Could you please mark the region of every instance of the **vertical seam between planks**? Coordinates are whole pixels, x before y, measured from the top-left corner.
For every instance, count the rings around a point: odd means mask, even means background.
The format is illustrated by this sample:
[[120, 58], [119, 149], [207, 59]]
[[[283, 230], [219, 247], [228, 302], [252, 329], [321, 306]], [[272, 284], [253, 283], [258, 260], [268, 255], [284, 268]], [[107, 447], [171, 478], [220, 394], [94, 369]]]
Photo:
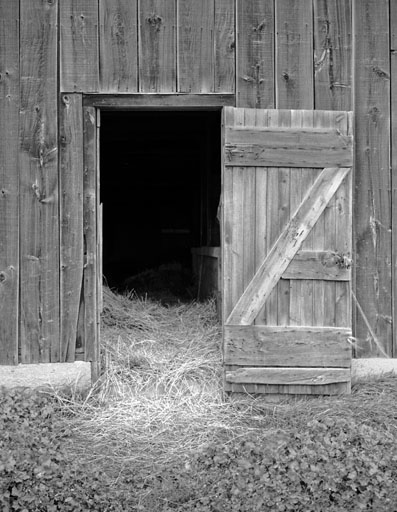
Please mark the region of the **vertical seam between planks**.
[[396, 210], [396, 207], [393, 201], [394, 190], [393, 167], [394, 150], [393, 137], [393, 119], [396, 112], [393, 113], [393, 85], [392, 62], [392, 17], [391, 0], [389, 0], [388, 5], [389, 29], [389, 74], [390, 80], [389, 95], [389, 107], [390, 111], [389, 126], [389, 181], [391, 190], [390, 195], [391, 215], [390, 219], [391, 235], [391, 260], [392, 264], [391, 268], [392, 284], [391, 294], [392, 300], [392, 309], [391, 314], [392, 320], [391, 325], [392, 329], [391, 353], [391, 357], [395, 357], [396, 353], [396, 335], [394, 319], [396, 318], [395, 312], [396, 302], [395, 291], [393, 285], [395, 283], [396, 273], [395, 265], [394, 242], [395, 238], [394, 227], [394, 214]]
[[311, 4], [312, 8], [311, 7], [312, 15], [312, 49], [312, 53], [311, 57], [312, 61], [312, 106], [313, 110], [316, 110], [315, 81], [315, 11], [314, 4], [316, 0], [312, 0]]
[[273, 108], [278, 109], [278, 97], [279, 97], [277, 85], [278, 67], [278, 40], [277, 36], [278, 22], [276, 0], [273, 0], [273, 64], [274, 68], [273, 81], [274, 94], [273, 103]]
[[20, 142], [20, 136], [21, 124], [20, 120], [21, 116], [21, 41], [21, 10], [22, 12], [21, 4], [22, 0], [19, 0], [18, 5], [18, 54], [18, 71], [17, 75], [18, 79], [18, 110], [17, 121], [18, 123], [17, 130], [19, 141], [17, 147], [18, 149], [16, 159], [18, 172], [17, 179], [17, 198], [18, 204], [17, 211], [18, 217], [17, 221], [18, 231], [18, 246], [17, 259], [18, 263], [17, 288], [17, 349], [17, 363], [21, 363], [21, 270], [22, 266], [21, 255], [21, 196], [20, 191], [21, 189], [20, 150], [19, 146]]
[[176, 76], [175, 78], [176, 82], [176, 93], [178, 93], [180, 88], [179, 83], [180, 82], [179, 77], [180, 73], [179, 68], [179, 56], [180, 52], [179, 29], [179, 0], [175, 0], [175, 38], [176, 50], [175, 54]]
[[234, 14], [234, 106], [238, 105], [238, 60], [237, 56], [238, 52], [238, 29], [237, 31], [238, 23], [238, 5], [237, 7], [238, 0], [234, 0], [233, 4]]
[[63, 330], [62, 321], [63, 310], [62, 305], [63, 289], [62, 282], [62, 228], [62, 192], [61, 169], [61, 158], [60, 135], [60, 129], [61, 125], [60, 121], [61, 111], [61, 105], [60, 105], [62, 94], [60, 94], [60, 65], [61, 61], [60, 54], [60, 35], [61, 29], [60, 22], [61, 18], [60, 13], [60, 0], [58, 1], [57, 8], [57, 110], [57, 142], [58, 152], [57, 156], [58, 196], [58, 232], [59, 248], [58, 255], [59, 277], [59, 298], [58, 296], [59, 312], [58, 318], [59, 326], [59, 359], [61, 363], [62, 361]]
[[[353, 150], [352, 183], [352, 254], [353, 264], [351, 276], [350, 291], [352, 298], [356, 292], [356, 271], [357, 267], [356, 238], [355, 205], [355, 188], [356, 174], [355, 169], [356, 153], [355, 144], [353, 140]], [[351, 100], [351, 105], [353, 112], [355, 112], [356, 94], [356, 75], [355, 71], [356, 59], [356, 17], [355, 0], [351, 0], [352, 47], [351, 72], [351, 81], [352, 85]], [[352, 300], [352, 310], [351, 314], [352, 326], [352, 335], [354, 339], [356, 335], [357, 315], [357, 306], [356, 302]], [[353, 115], [351, 128], [355, 137], [355, 115]], [[353, 343], [352, 348], [352, 358], [356, 357], [356, 343]]]
[[139, 93], [141, 92], [140, 87], [140, 73], [141, 68], [140, 64], [141, 58], [141, 35], [140, 12], [140, 0], [136, 0], [136, 22], [137, 28], [136, 33], [137, 53], [137, 57], [136, 80], [136, 84], [137, 92]]

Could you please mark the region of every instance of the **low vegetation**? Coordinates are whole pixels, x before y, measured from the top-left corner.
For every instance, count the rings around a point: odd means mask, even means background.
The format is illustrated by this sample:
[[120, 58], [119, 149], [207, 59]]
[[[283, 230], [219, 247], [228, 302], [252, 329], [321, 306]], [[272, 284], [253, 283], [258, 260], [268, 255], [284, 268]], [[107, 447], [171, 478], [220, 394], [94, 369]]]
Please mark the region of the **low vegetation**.
[[227, 397], [222, 393], [220, 330], [213, 301], [164, 304], [135, 296], [117, 295], [105, 289], [102, 333], [102, 365], [105, 372], [93, 390], [84, 392], [73, 386], [66, 390], [2, 390], [0, 397], [0, 511], [196, 511], [201, 512], [302, 511], [369, 511], [386, 512], [397, 510], [397, 420], [394, 411], [397, 398], [397, 378], [390, 375], [380, 379], [354, 384], [352, 396], [286, 400], [276, 404], [249, 396]]

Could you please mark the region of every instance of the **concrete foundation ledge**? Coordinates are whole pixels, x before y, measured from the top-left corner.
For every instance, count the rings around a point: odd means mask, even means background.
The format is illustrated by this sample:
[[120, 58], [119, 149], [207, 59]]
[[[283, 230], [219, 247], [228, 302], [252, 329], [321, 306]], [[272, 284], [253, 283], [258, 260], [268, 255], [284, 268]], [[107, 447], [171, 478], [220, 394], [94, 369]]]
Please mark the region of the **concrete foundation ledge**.
[[19, 387], [37, 388], [50, 386], [55, 387], [71, 386], [80, 390], [89, 388], [91, 384], [91, 364], [83, 361], [79, 361], [72, 363], [54, 363], [32, 364], [20, 364], [16, 366], [0, 366], [0, 387], [12, 388]]
[[379, 377], [387, 373], [392, 373], [397, 374], [397, 359], [393, 358], [368, 358], [364, 359], [352, 359], [352, 383], [358, 382], [372, 377]]

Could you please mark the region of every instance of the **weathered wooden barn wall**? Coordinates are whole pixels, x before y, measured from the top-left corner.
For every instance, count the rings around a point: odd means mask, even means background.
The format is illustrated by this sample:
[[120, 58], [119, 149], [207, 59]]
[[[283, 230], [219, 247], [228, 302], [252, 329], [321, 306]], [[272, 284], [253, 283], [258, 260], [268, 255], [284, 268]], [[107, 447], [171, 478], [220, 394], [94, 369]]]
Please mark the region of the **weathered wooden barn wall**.
[[[93, 298], [86, 289], [93, 278], [93, 260], [84, 261], [91, 228], [86, 221], [97, 212], [83, 211], [82, 197], [86, 194], [89, 203], [93, 162], [84, 161], [84, 145], [93, 144], [95, 109], [84, 119], [81, 106], [85, 94], [235, 94], [237, 107], [353, 110], [355, 114], [355, 298], [354, 324], [357, 340], [356, 357], [397, 355], [397, 311], [395, 270], [397, 263], [397, 218], [395, 210], [396, 187], [391, 168], [397, 173], [397, 71], [396, 53], [397, 9], [395, 0], [177, 0], [0, 0], [0, 361], [4, 363], [74, 360], [76, 351], [89, 360], [95, 349], [80, 342], [95, 326]], [[79, 315], [82, 303], [91, 305]], [[332, 292], [338, 301], [338, 289]]]

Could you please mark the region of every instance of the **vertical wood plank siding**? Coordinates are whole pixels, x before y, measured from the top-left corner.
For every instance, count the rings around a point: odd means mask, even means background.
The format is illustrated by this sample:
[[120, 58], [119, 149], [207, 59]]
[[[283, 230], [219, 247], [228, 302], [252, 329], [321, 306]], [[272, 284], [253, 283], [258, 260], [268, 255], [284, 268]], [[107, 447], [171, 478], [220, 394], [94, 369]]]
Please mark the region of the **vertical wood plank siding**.
[[138, 36], [137, 15], [137, 0], [99, 0], [100, 25], [99, 32], [100, 50], [99, 54], [100, 60], [100, 92], [119, 93], [133, 93], [138, 91], [138, 61], [137, 40]]
[[59, 235], [57, 137], [57, 2], [44, 2], [40, 0], [21, 0], [20, 5], [20, 69], [21, 91], [20, 136], [20, 153], [19, 157], [20, 175], [20, 282], [21, 296], [20, 313], [21, 363], [59, 361]]
[[98, 186], [97, 181], [96, 142], [96, 115], [95, 108], [91, 107], [84, 107], [84, 172], [83, 183], [84, 205], [83, 218], [84, 252], [83, 297], [81, 312], [83, 321], [81, 325], [82, 331], [78, 333], [78, 340], [82, 341], [86, 361], [97, 361], [98, 352], [97, 339], [97, 246], [97, 198]]
[[314, 108], [313, 85], [313, 15], [312, 0], [277, 0], [275, 17], [276, 25], [276, 108], [309, 109]]
[[392, 195], [391, 199], [392, 209], [392, 282], [393, 310], [393, 346], [392, 357], [397, 357], [397, 329], [394, 327], [397, 326], [397, 2], [392, 1], [390, 5], [390, 15], [391, 75], [391, 157], [392, 179]]
[[82, 291], [83, 262], [83, 147], [82, 94], [62, 94], [60, 104], [59, 120], [60, 176], [60, 290], [61, 361], [74, 361], [75, 357], [79, 311]]
[[391, 208], [390, 197], [391, 183], [389, 153], [390, 121], [390, 84], [389, 17], [389, 2], [385, 0], [374, 2], [370, 0], [354, 1], [355, 49], [355, 101], [354, 105], [355, 117], [355, 215], [356, 295], [359, 306], [356, 310], [356, 324], [357, 354], [361, 357], [380, 355], [384, 352], [391, 355], [392, 327], [391, 294], [392, 290], [391, 271]]
[[176, 0], [147, 0], [140, 3], [139, 24], [140, 22], [139, 67], [139, 76], [140, 92], [146, 92], [150, 93], [161, 92], [176, 92]]
[[255, 108], [271, 108], [275, 107], [274, 81], [274, 0], [237, 0], [237, 70], [237, 106]]
[[[85, 142], [92, 145], [90, 122], [82, 116], [79, 96], [72, 93], [235, 93], [237, 106], [259, 108], [307, 108], [355, 111], [356, 162], [354, 179], [355, 291], [359, 306], [353, 308], [357, 345], [356, 357], [397, 355], [397, 310], [397, 187], [390, 168], [397, 174], [397, 3], [393, 0], [123, 0], [0, 0], [0, 362], [17, 363], [19, 342], [22, 362], [73, 360], [73, 342], [84, 349], [85, 337], [84, 316], [88, 290], [78, 291], [89, 283], [88, 274], [81, 278], [81, 244], [83, 233], [74, 238], [72, 231], [85, 220], [93, 218], [95, 212], [81, 212], [82, 204], [77, 207], [79, 193], [89, 199], [91, 182], [82, 190], [82, 126], [86, 129]], [[311, 284], [313, 296], [325, 294], [324, 305], [331, 326], [334, 316], [345, 314], [326, 307], [343, 296], [342, 283], [317, 289]], [[337, 222], [335, 207], [346, 202], [342, 192], [324, 213], [324, 230]], [[288, 174], [279, 178], [279, 187], [299, 187]], [[274, 300], [289, 301], [288, 291], [275, 290]], [[260, 186], [265, 190], [274, 178], [270, 173]], [[60, 92], [68, 93], [69, 107], [61, 101]], [[58, 205], [58, 171], [62, 189]], [[354, 53], [351, 32], [355, 25]], [[62, 147], [58, 164], [57, 145]], [[86, 161], [92, 172], [95, 163]], [[312, 244], [317, 245], [315, 232]]]
[[214, 32], [214, 0], [202, 0], [198, 3], [197, 0], [178, 0], [178, 91], [182, 92], [199, 93], [205, 93], [212, 92], [214, 77], [214, 56], [213, 52]]
[[98, 0], [62, 0], [60, 3], [60, 18], [61, 32], [60, 36], [61, 70], [61, 91], [72, 92], [98, 92], [99, 88], [98, 28]]
[[350, 111], [352, 107], [352, 14], [351, 0], [314, 0], [314, 62], [315, 98], [314, 103], [316, 109], [331, 110], [343, 110]]
[[16, 364], [18, 360], [18, 296], [19, 250], [18, 185], [19, 180], [17, 163], [18, 159], [18, 145], [19, 135], [18, 131], [19, 101], [19, 3], [6, 0], [0, 0], [0, 364]]

